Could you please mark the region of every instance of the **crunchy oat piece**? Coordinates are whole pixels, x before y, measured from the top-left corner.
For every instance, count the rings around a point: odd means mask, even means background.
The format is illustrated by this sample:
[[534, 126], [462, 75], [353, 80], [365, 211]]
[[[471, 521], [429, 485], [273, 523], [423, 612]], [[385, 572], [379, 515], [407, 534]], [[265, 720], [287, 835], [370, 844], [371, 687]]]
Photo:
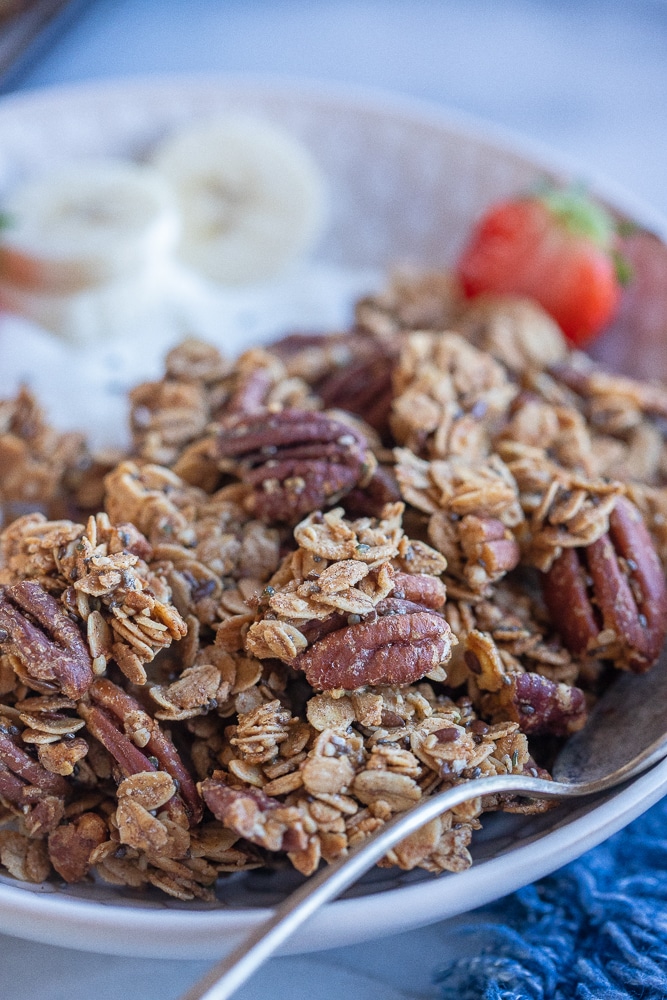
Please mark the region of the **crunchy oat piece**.
[[586, 476], [596, 475], [602, 461], [599, 451], [599, 442], [594, 436], [583, 415], [572, 406], [556, 405], [549, 401], [541, 399], [529, 391], [518, 396], [513, 403], [508, 420], [497, 439], [539, 448], [548, 453], [550, 458], [565, 468]]
[[536, 672], [556, 682], [575, 684], [581, 666], [563, 645], [542, 604], [536, 580], [534, 593], [523, 583], [506, 578], [495, 589], [491, 598], [473, 601], [459, 600], [449, 601], [445, 609], [445, 614], [459, 640], [449, 671], [452, 683], [474, 682], [475, 688], [498, 689], [506, 673]]
[[403, 498], [419, 510], [429, 514], [441, 510], [460, 518], [469, 514], [497, 518], [510, 527], [520, 524], [523, 516], [519, 502], [519, 490], [511, 471], [499, 456], [495, 454], [474, 463], [455, 456], [445, 460], [425, 461], [407, 449], [395, 449], [396, 465], [395, 470]]
[[205, 392], [197, 383], [161, 381], [144, 383], [130, 392], [132, 431], [136, 450], [145, 459], [163, 465], [168, 465], [174, 462], [184, 447], [194, 439], [202, 435], [210, 419]]
[[169, 469], [154, 463], [138, 464], [132, 461], [121, 462], [105, 479], [106, 495], [105, 504], [111, 522], [115, 524], [131, 523], [154, 545], [167, 541], [183, 544], [191, 544], [193, 536], [191, 523], [198, 503], [204, 500], [201, 492], [187, 484]]
[[[112, 525], [105, 514], [89, 518], [86, 526], [65, 522], [50, 523], [27, 518], [12, 526], [8, 563], [9, 575], [18, 580], [37, 573], [40, 583], [25, 579], [10, 589], [47, 587], [61, 598], [59, 613], [69, 632], [75, 627], [65, 614], [65, 610], [85, 623], [93, 673], [103, 674], [110, 659], [114, 659], [129, 679], [138, 684], [146, 683], [144, 664], [153, 660], [157, 652], [184, 636], [187, 627], [176, 609], [171, 603], [169, 591], [158, 575], [151, 571], [144, 557], [150, 558], [152, 548], [132, 524]], [[86, 680], [80, 680], [71, 692], [72, 697], [79, 697], [91, 679], [89, 662]], [[36, 608], [26, 609], [42, 622]], [[41, 602], [54, 601], [52, 597], [45, 595]]]
[[192, 382], [201, 383], [207, 386], [213, 385], [225, 377], [230, 371], [231, 363], [224, 359], [220, 352], [215, 346], [194, 337], [188, 337], [167, 353], [165, 360], [165, 372], [167, 377], [183, 382]]
[[64, 738], [72, 742], [75, 733], [82, 727], [83, 723], [74, 712], [76, 708], [76, 702], [63, 695], [26, 696], [15, 703], [16, 714], [25, 727], [21, 735], [23, 743], [32, 743], [38, 746], [54, 745]]
[[47, 424], [35, 398], [29, 390], [22, 386], [14, 399], [0, 400], [0, 468], [2, 472], [0, 483], [0, 518], [4, 507], [11, 516], [14, 505], [29, 504], [45, 509], [63, 503], [74, 484], [77, 475], [89, 462], [84, 436], [77, 433], [59, 433]]
[[379, 293], [362, 298], [355, 306], [355, 318], [357, 326], [364, 333], [369, 332], [384, 339], [405, 331], [422, 330], [447, 330], [456, 322], [463, 305], [460, 288], [452, 275], [442, 269], [424, 273], [404, 269], [394, 272], [387, 287]]
[[9, 830], [0, 830], [0, 863], [8, 870], [11, 875], [20, 880], [35, 883], [43, 882], [52, 873], [46, 845], [42, 840], [31, 839], [18, 832]]
[[238, 722], [233, 736], [230, 737], [230, 744], [237, 748], [237, 752], [243, 760], [251, 764], [266, 764], [274, 760], [278, 753], [279, 745], [288, 738], [291, 713], [280, 705], [280, 702], [276, 699], [239, 715]]
[[118, 830], [120, 842], [138, 850], [169, 856], [172, 852], [166, 850], [170, 840], [170, 832], [167, 822], [157, 816], [156, 812], [170, 801], [176, 793], [176, 785], [168, 773], [157, 771], [149, 771], [136, 773], [120, 782], [117, 792], [118, 804], [115, 815], [115, 820]]
[[664, 467], [665, 445], [661, 429], [648, 421], [643, 421], [627, 433], [622, 440], [608, 435], [595, 435], [592, 440], [595, 475], [623, 481], [627, 484], [646, 484], [650, 487], [660, 484], [664, 478]]
[[223, 680], [220, 672], [214, 664], [205, 663], [194, 665], [184, 670], [178, 679], [169, 685], [154, 685], [150, 687], [150, 694], [159, 707], [155, 717], [163, 720], [180, 721], [204, 714], [212, 707], [217, 707], [218, 700], [224, 701], [230, 690], [230, 685]]
[[63, 588], [63, 581], [58, 579], [57, 551], [80, 536], [82, 526], [68, 520], [50, 521], [41, 513], [32, 513], [18, 518], [0, 533], [0, 583], [8, 585], [23, 579], [34, 579], [50, 591], [60, 592]]
[[436, 874], [446, 871], [456, 872], [466, 870], [472, 863], [472, 858], [468, 850], [472, 838], [473, 824], [456, 822], [453, 814], [447, 814], [424, 826], [421, 830], [400, 842], [387, 856], [383, 866], [395, 865], [405, 870], [411, 870], [418, 866]]
[[329, 506], [354, 487], [369, 480], [376, 464], [365, 439], [355, 427], [323, 413], [287, 409], [278, 412], [228, 417], [220, 423], [216, 446], [221, 468], [237, 476], [254, 489], [248, 501], [249, 509], [264, 521], [293, 523], [312, 511]]
[[609, 516], [623, 489], [622, 484], [603, 480], [591, 480], [565, 469], [550, 460], [543, 449], [503, 440], [498, 445], [499, 454], [507, 464], [519, 487], [520, 500], [526, 519], [526, 529], [522, 540], [526, 561], [546, 572], [563, 550], [592, 544], [608, 530]]
[[45, 743], [38, 746], [38, 755], [40, 763], [49, 771], [60, 775], [69, 776], [73, 774], [80, 761], [87, 755], [89, 748], [88, 742], [81, 738], [62, 740], [56, 743]]
[[485, 462], [472, 463], [457, 458], [427, 462], [406, 449], [396, 449], [397, 475], [404, 498], [429, 515], [428, 538], [447, 559], [447, 575], [465, 584], [471, 594], [488, 594], [491, 586], [519, 563], [520, 550], [513, 531], [523, 520], [517, 485], [508, 468], [497, 455], [492, 456]]
[[355, 559], [370, 565], [389, 560], [399, 555], [399, 547], [403, 537], [402, 518], [404, 507], [400, 502], [384, 508], [379, 518], [362, 518], [352, 522], [345, 520], [343, 508], [336, 508], [325, 513], [318, 512], [307, 517], [294, 529], [294, 538], [300, 547], [310, 553], [313, 559], [339, 560]]
[[474, 459], [488, 454], [491, 435], [499, 428], [518, 389], [509, 380], [505, 369], [488, 355], [478, 351], [457, 334], [449, 332], [441, 334], [415, 333], [408, 338], [394, 375], [395, 395], [391, 419], [391, 426], [396, 440], [417, 454], [443, 458], [459, 455]]
[[528, 369], [540, 369], [563, 362], [567, 355], [567, 343], [559, 326], [536, 302], [524, 298], [489, 294], [478, 296], [470, 303], [456, 323], [455, 328], [470, 340], [475, 347], [490, 354], [512, 371], [521, 373]]
[[587, 406], [590, 420], [593, 425], [609, 432], [625, 430], [639, 422], [643, 414], [661, 417], [667, 416], [667, 392], [664, 386], [658, 383], [644, 382], [606, 371], [592, 364], [584, 355], [576, 356], [575, 364], [570, 361], [549, 366], [549, 373], [584, 399]]
[[245, 602], [258, 593], [266, 579], [276, 570], [279, 561], [281, 536], [278, 530], [253, 519], [245, 508], [249, 489], [239, 484], [222, 488], [211, 497], [198, 489], [190, 487], [170, 470], [151, 465], [138, 466], [127, 461], [121, 464], [107, 480], [107, 506], [112, 520], [119, 522], [129, 520], [141, 526], [152, 544], [152, 568], [166, 580], [172, 593], [172, 598], [182, 616], [194, 618], [206, 625], [246, 609]]

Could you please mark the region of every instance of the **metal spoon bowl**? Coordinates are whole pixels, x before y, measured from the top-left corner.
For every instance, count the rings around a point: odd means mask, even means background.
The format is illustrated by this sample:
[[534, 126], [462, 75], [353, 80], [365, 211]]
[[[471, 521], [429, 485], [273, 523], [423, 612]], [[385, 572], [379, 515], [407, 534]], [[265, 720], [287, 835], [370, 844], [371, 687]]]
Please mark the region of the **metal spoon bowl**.
[[338, 862], [324, 868], [288, 897], [275, 911], [273, 915], [184, 995], [180, 1000], [226, 1000], [322, 905], [344, 891], [401, 840], [442, 813], [476, 796], [509, 792], [532, 798], [568, 799], [592, 795], [611, 789], [638, 776], [667, 756], [667, 656], [663, 653], [661, 660], [647, 676], [625, 675], [617, 680], [596, 705], [585, 728], [569, 739], [559, 754], [552, 770], [554, 781], [516, 774], [502, 775], [470, 781], [450, 788], [420, 802], [388, 823]]

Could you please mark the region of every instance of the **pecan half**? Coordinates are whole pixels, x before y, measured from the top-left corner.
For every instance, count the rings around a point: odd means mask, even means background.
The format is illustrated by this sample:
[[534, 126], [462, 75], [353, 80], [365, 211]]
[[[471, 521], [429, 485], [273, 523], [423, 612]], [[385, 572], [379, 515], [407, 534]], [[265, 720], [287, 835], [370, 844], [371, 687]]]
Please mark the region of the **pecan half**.
[[619, 497], [609, 518], [609, 532], [587, 547], [564, 551], [543, 578], [544, 597], [555, 626], [559, 629], [565, 644], [574, 655], [588, 655], [612, 659], [617, 667], [639, 673], [649, 669], [659, 656], [667, 633], [667, 589], [663, 572], [649, 533], [637, 508], [626, 497]]
[[361, 341], [364, 350], [357, 359], [350, 364], [330, 374], [318, 384], [317, 391], [327, 408], [344, 409], [361, 417], [385, 439], [389, 433], [389, 420], [393, 396], [392, 376], [396, 357], [386, 353], [378, 342], [370, 338]]
[[250, 503], [253, 513], [262, 520], [294, 523], [312, 511], [330, 506], [354, 487], [367, 481], [372, 473], [374, 462], [365, 439], [357, 429], [323, 413], [287, 409], [276, 413], [265, 413], [225, 417], [220, 423], [216, 451], [221, 468], [232, 473], [254, 488]]
[[[124, 778], [136, 773], [156, 770], [158, 765], [169, 774], [177, 783], [179, 794], [193, 825], [201, 820], [202, 804], [194, 782], [171, 740], [162, 730], [157, 721], [145, 712], [138, 701], [107, 679], [102, 678], [95, 681], [89, 692], [92, 704], [79, 704], [79, 712], [86, 721], [87, 728], [105, 747], [116, 761]], [[135, 730], [140, 720], [142, 730], [148, 737], [144, 745], [147, 754], [143, 753], [120, 728], [131, 712]]]
[[22, 679], [28, 686], [45, 693], [61, 691], [69, 698], [76, 699], [82, 696], [93, 680], [92, 661], [88, 647], [77, 626], [66, 613], [59, 602], [34, 581], [26, 580], [0, 591], [0, 641], [11, 640], [11, 651], [21, 666]]
[[482, 699], [482, 711], [494, 721], [512, 721], [517, 723], [525, 734], [548, 733], [564, 737], [581, 729], [587, 719], [587, 707], [584, 693], [578, 688], [561, 683], [556, 683], [536, 673], [529, 672], [507, 675], [507, 681], [499, 691], [485, 695]]
[[347, 332], [326, 335], [292, 334], [269, 346], [270, 352], [282, 360], [289, 375], [301, 377], [314, 389], [326, 408], [344, 409], [361, 417], [384, 437], [388, 429], [388, 421], [393, 393], [392, 386], [392, 371], [397, 357], [400, 339], [386, 335], [376, 336], [368, 333]]
[[390, 598], [385, 604], [386, 613], [378, 616], [376, 620], [352, 625], [326, 635], [296, 657], [292, 663], [293, 668], [304, 671], [309, 683], [316, 689], [325, 690], [337, 688], [352, 690], [368, 684], [408, 684], [424, 676], [449, 659], [455, 640], [447, 623], [441, 616], [426, 608]]

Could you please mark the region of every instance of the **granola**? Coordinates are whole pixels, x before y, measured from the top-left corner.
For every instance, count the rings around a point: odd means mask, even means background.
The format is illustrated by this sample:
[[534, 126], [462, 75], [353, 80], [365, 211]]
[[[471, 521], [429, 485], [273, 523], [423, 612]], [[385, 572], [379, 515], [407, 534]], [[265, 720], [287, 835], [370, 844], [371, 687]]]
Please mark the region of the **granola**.
[[[26, 390], [0, 405], [0, 496], [5, 524], [0, 540], [0, 865], [23, 881], [96, 879], [137, 889], [151, 885], [179, 899], [210, 899], [221, 875], [288, 861], [304, 875], [341, 856], [396, 814], [443, 787], [503, 772], [547, 774], [549, 746], [579, 729], [613, 669], [648, 670], [664, 644], [667, 617], [667, 452], [664, 441], [666, 390], [606, 373], [567, 349], [558, 327], [531, 301], [486, 297], [467, 307], [450, 275], [402, 273], [382, 292], [358, 302], [352, 328], [325, 335], [294, 334], [230, 361], [213, 346], [190, 338], [168, 353], [163, 378], [138, 386], [130, 395], [131, 450], [115, 457], [89, 455], [82, 436], [57, 434]], [[423, 827], [388, 853], [382, 864], [437, 872], [464, 870], [471, 862], [470, 843], [486, 812], [547, 809], [506, 795], [474, 798]]]

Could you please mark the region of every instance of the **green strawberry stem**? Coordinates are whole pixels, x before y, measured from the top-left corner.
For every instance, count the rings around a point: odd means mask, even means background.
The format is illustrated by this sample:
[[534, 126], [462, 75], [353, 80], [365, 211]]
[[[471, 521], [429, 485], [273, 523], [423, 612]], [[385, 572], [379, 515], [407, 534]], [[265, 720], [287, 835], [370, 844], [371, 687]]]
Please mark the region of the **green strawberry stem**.
[[581, 187], [570, 187], [565, 189], [552, 188], [540, 193], [538, 197], [571, 235], [588, 239], [595, 245], [604, 250], [612, 250], [617, 232], [615, 221], [608, 211], [591, 199]]
[[583, 184], [574, 184], [564, 188], [559, 188], [547, 181], [540, 185], [535, 193], [535, 197], [547, 206], [549, 210], [572, 235], [590, 240], [595, 245], [604, 250], [608, 250], [613, 260], [616, 279], [623, 288], [629, 284], [633, 276], [633, 268], [615, 244], [616, 239], [639, 230], [636, 224], [621, 220], [617, 220], [601, 205], [590, 198]]

